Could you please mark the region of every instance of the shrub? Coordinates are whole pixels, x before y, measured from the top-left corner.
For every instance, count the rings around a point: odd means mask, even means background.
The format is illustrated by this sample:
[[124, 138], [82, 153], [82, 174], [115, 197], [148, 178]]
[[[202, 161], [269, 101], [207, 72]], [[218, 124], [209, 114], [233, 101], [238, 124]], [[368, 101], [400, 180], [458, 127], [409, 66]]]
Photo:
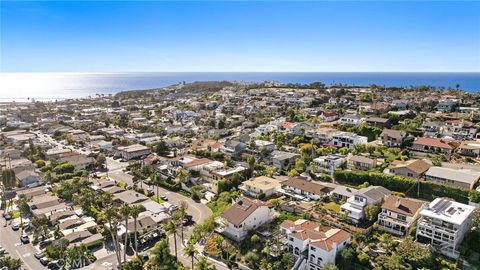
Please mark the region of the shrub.
[[[366, 182], [372, 185], [377, 185], [382, 186], [392, 191], [406, 193], [413, 197], [417, 197], [416, 188], [414, 188], [417, 184], [417, 179], [375, 172], [347, 171], [341, 171], [337, 170], [334, 174], [336, 181], [343, 184], [360, 185]], [[428, 200], [432, 200], [436, 197], [448, 197], [463, 203], [468, 203], [470, 197], [472, 201], [476, 202], [480, 201], [480, 195], [478, 191], [470, 191], [457, 188], [450, 186], [428, 181], [420, 181], [420, 196], [418, 197]]]

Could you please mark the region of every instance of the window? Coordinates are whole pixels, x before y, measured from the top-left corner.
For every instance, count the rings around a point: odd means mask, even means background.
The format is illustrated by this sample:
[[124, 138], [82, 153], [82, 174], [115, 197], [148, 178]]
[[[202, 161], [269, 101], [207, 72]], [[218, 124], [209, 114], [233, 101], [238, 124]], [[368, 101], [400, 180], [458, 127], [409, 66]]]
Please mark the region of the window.
[[397, 219], [404, 221], [406, 221], [406, 216], [398, 214], [397, 217]]

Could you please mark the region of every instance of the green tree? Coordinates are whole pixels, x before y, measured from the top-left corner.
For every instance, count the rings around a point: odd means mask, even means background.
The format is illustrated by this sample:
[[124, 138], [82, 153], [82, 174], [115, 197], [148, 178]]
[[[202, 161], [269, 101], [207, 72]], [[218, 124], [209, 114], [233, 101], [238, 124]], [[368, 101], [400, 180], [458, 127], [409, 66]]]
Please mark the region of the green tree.
[[402, 241], [397, 247], [396, 252], [401, 259], [411, 265], [412, 269], [418, 269], [425, 268], [430, 269], [434, 267], [434, 262], [433, 255], [428, 248], [421, 246], [414, 242], [411, 237], [408, 237]]
[[194, 246], [190, 241], [184, 249], [185, 254], [191, 258], [191, 269], [194, 269], [194, 258], [197, 251], [196, 250]]
[[202, 256], [199, 259], [195, 265], [194, 269], [197, 270], [216, 270], [215, 266], [213, 266], [208, 262], [207, 258]]
[[120, 213], [123, 218], [124, 218], [125, 224], [124, 223], [125, 229], [125, 233], [124, 235], [125, 237], [124, 242], [125, 240], [124, 247], [124, 262], [126, 262], [126, 255], [128, 243], [128, 237], [129, 239], [128, 232], [128, 221], [131, 211], [131, 207], [126, 203], [125, 203], [121, 206], [120, 211]]
[[147, 269], [158, 270], [177, 270], [178, 264], [176, 258], [171, 255], [169, 248], [168, 239], [166, 238], [161, 240], [150, 250], [150, 254], [152, 255], [147, 264]]
[[374, 270], [393, 270], [391, 269], [400, 270], [412, 270], [412, 267], [409, 265], [404, 264], [404, 263], [400, 257], [396, 254], [391, 254], [393, 255], [380, 255], [377, 259], [376, 257]]
[[259, 257], [258, 257], [257, 253], [250, 251], [244, 256], [245, 261], [249, 267], [254, 269], [256, 268], [259, 261]]
[[138, 235], [137, 228], [137, 219], [140, 213], [144, 211], [145, 211], [145, 207], [142, 205], [132, 205], [130, 211], [130, 213], [132, 217], [134, 220], [134, 243], [135, 255], [137, 255], [138, 251], [138, 244], [137, 233]]
[[165, 229], [169, 235], [173, 235], [174, 240], [175, 258], [178, 258], [177, 249], [177, 241], [176, 236], [177, 238], [177, 233], [178, 221], [172, 218], [172, 219], [169, 220], [165, 226]]
[[333, 264], [329, 263], [327, 263], [322, 266], [322, 270], [338, 270], [338, 267]]
[[367, 205], [364, 210], [365, 214], [365, 218], [370, 221], [372, 221], [376, 220], [377, 217], [381, 210], [381, 208], [380, 206], [376, 204], [371, 204], [373, 205]]

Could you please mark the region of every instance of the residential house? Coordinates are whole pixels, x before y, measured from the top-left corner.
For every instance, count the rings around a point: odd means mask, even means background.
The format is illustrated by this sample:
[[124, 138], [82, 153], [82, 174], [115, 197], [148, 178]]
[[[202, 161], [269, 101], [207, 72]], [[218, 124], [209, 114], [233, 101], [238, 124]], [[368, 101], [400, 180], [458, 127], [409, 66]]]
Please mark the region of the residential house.
[[294, 153], [276, 150], [271, 152], [270, 157], [273, 166], [277, 168], [280, 171], [287, 170], [290, 166], [294, 164], [296, 160], [301, 155]]
[[417, 178], [423, 176], [426, 171], [433, 165], [423, 160], [415, 159], [411, 160], [404, 161], [400, 160], [394, 160], [388, 168], [388, 172], [392, 174], [408, 177]]
[[150, 154], [150, 148], [147, 147], [139, 144], [132, 144], [134, 145], [119, 147], [117, 148], [116, 155], [120, 157], [125, 160], [129, 160], [140, 157]]
[[276, 194], [280, 190], [281, 186], [281, 182], [278, 180], [270, 177], [264, 176], [260, 176], [248, 180], [243, 182], [239, 189], [242, 190], [244, 194], [248, 196], [255, 197], [263, 196], [267, 198], [271, 196]]
[[340, 124], [345, 125], [355, 126], [360, 124], [363, 122], [364, 118], [360, 116], [356, 115], [346, 115], [342, 117], [341, 117], [339, 121]]
[[341, 185], [337, 185], [331, 192], [330, 194], [334, 197], [336, 201], [345, 201], [354, 196], [354, 193], [358, 190], [353, 188], [352, 188]]
[[225, 225], [222, 234], [236, 241], [242, 241], [247, 235], [250, 230], [254, 230], [271, 221], [273, 217], [273, 211], [264, 202], [257, 200], [253, 200], [241, 197], [227, 210], [220, 215], [224, 219]]
[[318, 200], [325, 196], [326, 196], [334, 189], [328, 186], [317, 183], [312, 181], [308, 181], [298, 177], [295, 177], [281, 182], [282, 192], [286, 195], [297, 199], [308, 200]]
[[388, 129], [384, 129], [381, 134], [380, 137], [381, 141], [384, 146], [393, 147], [401, 147], [404, 141], [407, 136], [407, 134], [405, 131]]
[[478, 141], [462, 141], [460, 145], [457, 149], [457, 152], [462, 155], [475, 157], [479, 157], [480, 155], [480, 142]]
[[441, 100], [437, 105], [436, 107], [437, 111], [442, 112], [450, 112], [454, 111], [454, 110], [457, 105], [457, 101], [455, 100]]
[[34, 171], [28, 170], [23, 171], [19, 172], [21, 173], [15, 174], [15, 176], [20, 184], [21, 187], [34, 186], [43, 183], [43, 179], [41, 178], [39, 174]]
[[380, 127], [385, 128], [389, 128], [391, 125], [391, 123], [389, 119], [388, 118], [374, 117], [367, 117], [365, 120], [366, 123], [372, 126]]
[[402, 236], [406, 236], [410, 229], [415, 223], [419, 217], [420, 210], [425, 206], [426, 202], [414, 199], [408, 198], [404, 198], [392, 195], [387, 197], [382, 205], [382, 211], [379, 213], [377, 223], [380, 229], [394, 234]]
[[346, 147], [350, 149], [354, 149], [355, 144], [367, 144], [367, 141], [368, 143], [367, 137], [357, 135], [357, 134], [349, 132], [341, 132], [335, 135], [334, 134], [331, 144], [338, 147]]
[[354, 196], [349, 198], [345, 204], [341, 205], [341, 214], [347, 214], [350, 220], [355, 223], [359, 223], [364, 217], [364, 208], [369, 205], [377, 204], [386, 198], [386, 197], [392, 193], [387, 189], [383, 187], [379, 186], [369, 186], [369, 187], [361, 189], [355, 192], [354, 191]]
[[324, 172], [329, 174], [333, 174], [334, 171], [342, 166], [346, 163], [346, 157], [345, 155], [337, 154], [331, 154], [327, 156], [321, 156], [317, 158], [313, 159], [313, 161], [316, 167], [316, 171], [320, 172]]
[[296, 221], [286, 220], [280, 225], [280, 232], [287, 238], [288, 244], [288, 251], [292, 254], [295, 264], [294, 269], [303, 270], [321, 270], [326, 263], [335, 264], [335, 259], [338, 253], [344, 249], [351, 241], [351, 234], [341, 229], [326, 227], [318, 223], [301, 219]]
[[443, 184], [454, 186], [463, 189], [473, 189], [478, 182], [480, 178], [480, 171], [476, 170], [468, 169], [458, 169], [443, 167], [432, 166], [425, 174], [426, 180], [437, 182]]
[[374, 159], [363, 156], [349, 154], [347, 157], [347, 168], [353, 170], [370, 170], [376, 167], [377, 165], [377, 159], [374, 158]]
[[477, 133], [477, 128], [472, 122], [465, 120], [461, 120], [455, 119], [457, 120], [451, 120], [445, 121], [445, 123], [444, 127], [442, 131], [442, 135], [446, 137], [451, 137], [455, 139], [463, 140], [468, 139], [474, 139]]
[[420, 211], [420, 217], [417, 223], [416, 237], [417, 241], [431, 245], [435, 250], [451, 258], [458, 258], [460, 254], [458, 250], [465, 236], [471, 231], [473, 215], [475, 207], [444, 198], [437, 198]]
[[452, 154], [455, 149], [459, 146], [459, 142], [450, 140], [443, 139], [431, 138], [420, 137], [415, 139], [415, 140], [412, 144], [411, 149], [417, 151], [437, 153], [450, 154]]
[[219, 150], [222, 152], [226, 154], [230, 155], [235, 158], [239, 157], [242, 153], [246, 150], [247, 146], [245, 143], [235, 140], [227, 140], [224, 144], [224, 146]]

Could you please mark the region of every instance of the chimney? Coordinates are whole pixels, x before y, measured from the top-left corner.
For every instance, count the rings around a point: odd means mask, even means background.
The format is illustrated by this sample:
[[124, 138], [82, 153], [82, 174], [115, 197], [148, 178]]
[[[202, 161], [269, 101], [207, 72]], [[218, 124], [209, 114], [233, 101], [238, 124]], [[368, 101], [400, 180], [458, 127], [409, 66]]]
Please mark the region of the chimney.
[[397, 198], [395, 205], [396, 208], [399, 208], [401, 204], [401, 202], [400, 198]]

